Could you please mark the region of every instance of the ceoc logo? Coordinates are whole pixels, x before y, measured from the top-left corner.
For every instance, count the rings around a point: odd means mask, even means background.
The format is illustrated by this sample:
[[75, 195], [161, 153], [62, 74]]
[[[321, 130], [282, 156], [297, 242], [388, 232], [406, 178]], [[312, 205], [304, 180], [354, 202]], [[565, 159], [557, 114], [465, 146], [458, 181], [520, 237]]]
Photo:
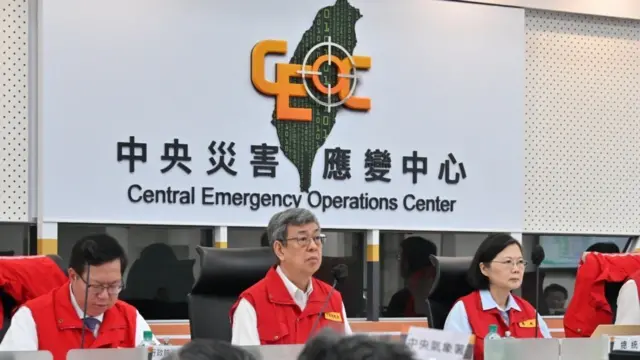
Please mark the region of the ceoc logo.
[[[358, 75], [357, 70], [368, 70], [371, 66], [371, 58], [366, 56], [358, 56], [352, 55], [341, 45], [331, 41], [331, 37], [327, 37], [324, 41], [313, 46], [306, 54], [302, 64], [276, 63], [276, 82], [268, 81], [265, 77], [265, 59], [268, 54], [287, 55], [287, 42], [283, 40], [264, 40], [255, 45], [251, 54], [251, 80], [258, 92], [276, 98], [276, 119], [280, 120], [301, 121], [313, 121], [312, 108], [296, 107], [291, 106], [291, 98], [300, 97], [309, 97], [317, 104], [324, 107], [329, 111], [335, 107], [344, 106], [353, 110], [368, 111], [371, 106], [371, 99], [354, 95], [358, 82]], [[331, 81], [326, 69], [335, 69], [336, 74], [335, 85]], [[295, 78], [302, 78], [301, 83], [291, 82]]]

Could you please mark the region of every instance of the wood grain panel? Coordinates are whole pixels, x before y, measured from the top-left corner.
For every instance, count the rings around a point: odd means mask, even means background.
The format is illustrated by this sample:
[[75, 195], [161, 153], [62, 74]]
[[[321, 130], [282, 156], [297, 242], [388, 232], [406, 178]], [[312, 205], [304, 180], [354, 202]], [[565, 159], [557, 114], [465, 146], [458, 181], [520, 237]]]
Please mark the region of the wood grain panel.
[[[427, 327], [427, 322], [423, 319], [418, 320], [403, 320], [381, 321], [376, 322], [370, 321], [351, 321], [350, 324], [353, 331], [360, 333], [399, 333], [406, 334], [410, 326]], [[190, 329], [188, 321], [180, 322], [169, 322], [153, 321], [150, 326], [154, 334], [161, 339], [169, 339], [172, 345], [182, 345], [189, 341]], [[564, 338], [564, 334], [563, 321], [562, 317], [544, 317], [545, 321], [550, 329], [554, 338]]]

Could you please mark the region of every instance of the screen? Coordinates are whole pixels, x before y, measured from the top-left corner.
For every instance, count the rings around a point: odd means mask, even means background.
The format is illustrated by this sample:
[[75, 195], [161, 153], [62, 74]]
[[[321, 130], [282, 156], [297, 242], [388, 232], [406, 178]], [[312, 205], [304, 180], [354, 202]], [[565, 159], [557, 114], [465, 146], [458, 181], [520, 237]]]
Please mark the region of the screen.
[[583, 253], [588, 247], [596, 243], [615, 243], [619, 248], [623, 252], [629, 237], [606, 237], [584, 236], [540, 236], [540, 245], [544, 248], [545, 254], [545, 260], [541, 263], [541, 268], [576, 268]]

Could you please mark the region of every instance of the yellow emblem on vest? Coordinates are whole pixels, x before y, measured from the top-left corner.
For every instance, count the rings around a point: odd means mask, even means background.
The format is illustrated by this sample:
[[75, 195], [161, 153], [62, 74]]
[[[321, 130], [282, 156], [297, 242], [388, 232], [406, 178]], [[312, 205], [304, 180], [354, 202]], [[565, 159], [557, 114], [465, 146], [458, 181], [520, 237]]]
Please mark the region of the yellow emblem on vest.
[[328, 312], [324, 314], [325, 319], [332, 321], [338, 322], [342, 322], [342, 318], [340, 313], [336, 312]]
[[536, 319], [530, 319], [518, 323], [519, 327], [526, 328], [535, 328], [536, 326]]

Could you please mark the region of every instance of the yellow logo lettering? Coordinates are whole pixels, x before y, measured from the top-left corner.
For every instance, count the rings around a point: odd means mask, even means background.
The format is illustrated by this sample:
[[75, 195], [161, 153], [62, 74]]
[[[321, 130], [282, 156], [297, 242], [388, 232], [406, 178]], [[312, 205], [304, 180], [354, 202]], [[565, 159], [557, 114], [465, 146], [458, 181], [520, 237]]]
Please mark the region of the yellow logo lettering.
[[[312, 121], [312, 108], [291, 107], [291, 98], [310, 97], [315, 101], [324, 106], [331, 107], [341, 105], [353, 110], [368, 111], [371, 107], [371, 100], [368, 98], [353, 96], [356, 84], [354, 69], [367, 70], [371, 67], [371, 58], [366, 56], [359, 56], [347, 54], [342, 58], [330, 52], [326, 55], [322, 55], [306, 64], [276, 63], [276, 78], [274, 82], [268, 81], [265, 77], [265, 57], [270, 54], [287, 55], [287, 42], [282, 40], [263, 40], [256, 44], [251, 53], [251, 81], [257, 91], [265, 95], [275, 97], [277, 120], [301, 121], [305, 122]], [[321, 67], [328, 64], [337, 68], [337, 84], [329, 86], [323, 82]], [[325, 104], [322, 100], [315, 97], [310, 91], [311, 86], [320, 93], [327, 97], [336, 96], [340, 102], [333, 104]], [[303, 83], [290, 81], [294, 78], [303, 78]], [[325, 43], [330, 47], [334, 43]]]
[[332, 321], [338, 322], [342, 322], [342, 318], [340, 313], [336, 312], [329, 312], [324, 314], [325, 319]]
[[526, 320], [519, 323], [519, 327], [526, 328], [535, 328], [536, 326], [536, 320], [534, 319], [528, 319], [530, 320]]

